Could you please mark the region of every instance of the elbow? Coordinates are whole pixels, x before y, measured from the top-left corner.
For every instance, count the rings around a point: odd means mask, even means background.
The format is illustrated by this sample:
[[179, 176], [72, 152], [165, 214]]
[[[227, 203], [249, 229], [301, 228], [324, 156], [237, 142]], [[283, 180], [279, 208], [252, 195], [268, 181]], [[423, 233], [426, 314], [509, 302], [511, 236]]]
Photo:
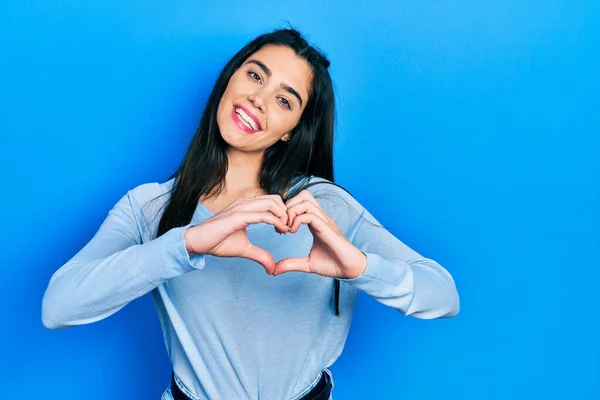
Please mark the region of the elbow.
[[64, 323], [61, 319], [56, 305], [56, 301], [46, 292], [43, 299], [42, 304], [42, 316], [41, 314], [42, 324], [48, 329], [59, 329], [65, 327]]
[[64, 324], [63, 326], [58, 319], [53, 319], [46, 314], [44, 312], [42, 315], [42, 322], [44, 326], [48, 329], [53, 330], [57, 329], [64, 328]]
[[444, 318], [448, 318], [457, 316], [460, 310], [460, 301], [458, 293], [455, 289], [452, 295], [452, 297], [448, 302], [448, 309], [447, 309], [445, 314], [440, 317]]
[[425, 307], [421, 309], [418, 308], [410, 309], [406, 312], [401, 312], [406, 316], [411, 316], [420, 319], [434, 319], [449, 318], [457, 316], [460, 310], [460, 303], [457, 295], [454, 299], [449, 299], [441, 302], [436, 305], [438, 306], [430, 307]]
[[[439, 274], [437, 284], [432, 286], [427, 290], [418, 294], [414, 293], [413, 299], [405, 315], [410, 315], [417, 318], [424, 319], [428, 319], [449, 318], [457, 316], [460, 310], [460, 298], [453, 277], [443, 268], [443, 274]], [[417, 282], [416, 287], [421, 286]]]
[[62, 326], [59, 319], [55, 317], [53, 313], [42, 306], [42, 323], [47, 329], [51, 329], [52, 330], [61, 328]]
[[444, 303], [443, 309], [443, 313], [438, 318], [449, 318], [457, 316], [460, 310], [460, 298], [455, 284], [453, 280], [452, 280], [447, 291], [446, 299]]
[[65, 266], [61, 266], [51, 277], [42, 299], [41, 310], [41, 318], [43, 326], [51, 330], [63, 328], [65, 327], [64, 314], [64, 309], [63, 305], [68, 303], [61, 294], [63, 291], [60, 286], [60, 280], [56, 281], [62, 270], [63, 272]]
[[97, 299], [90, 298], [82, 299], [80, 295], [66, 292], [65, 290], [61, 290], [57, 287], [49, 286], [42, 300], [41, 315], [42, 324], [47, 328], [52, 330], [57, 329], [69, 328], [81, 325], [89, 324], [103, 319], [113, 314], [124, 306], [124, 303], [102, 311]]
[[43, 297], [41, 311], [41, 316], [42, 324], [47, 328], [52, 330], [66, 328], [72, 326], [68, 317], [68, 314], [65, 309], [65, 304], [69, 304], [69, 300], [65, 299], [56, 288], [51, 285], [47, 288]]
[[445, 289], [445, 294], [442, 298], [443, 300], [440, 304], [437, 315], [433, 318], [449, 318], [457, 316], [460, 310], [460, 298], [454, 281], [451, 277], [450, 280], [446, 290]]
[[445, 276], [445, 279], [443, 280], [439, 290], [441, 295], [440, 297], [438, 315], [434, 318], [449, 318], [457, 316], [460, 310], [460, 299], [454, 278], [452, 276], [447, 270], [440, 266], [444, 273], [440, 276]]
[[457, 316], [460, 310], [460, 298], [454, 279], [450, 275], [451, 281], [449, 292], [449, 298], [450, 310], [446, 317], [453, 317]]

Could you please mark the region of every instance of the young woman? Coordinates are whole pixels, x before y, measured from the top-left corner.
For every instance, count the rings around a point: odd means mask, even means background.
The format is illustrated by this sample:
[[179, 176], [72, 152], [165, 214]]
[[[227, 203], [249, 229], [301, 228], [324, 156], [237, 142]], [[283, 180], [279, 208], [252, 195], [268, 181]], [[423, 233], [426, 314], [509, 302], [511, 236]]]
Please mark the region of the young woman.
[[90, 323], [106, 318], [134, 299], [150, 292], [157, 308], [173, 370], [170, 386], [164, 393], [162, 399], [332, 399], [333, 380], [329, 368], [341, 354], [351, 322], [355, 302], [360, 289], [403, 314], [425, 319], [455, 316], [459, 309], [459, 299], [452, 276], [434, 260], [421, 256], [390, 233], [344, 189], [333, 183], [334, 98], [328, 60], [305, 41], [298, 31], [290, 29], [263, 34], [246, 45], [225, 66], [214, 86], [197, 130], [178, 170], [165, 182], [138, 185], [119, 200], [90, 242], [52, 276], [43, 299], [42, 318], [45, 326], [52, 329]]

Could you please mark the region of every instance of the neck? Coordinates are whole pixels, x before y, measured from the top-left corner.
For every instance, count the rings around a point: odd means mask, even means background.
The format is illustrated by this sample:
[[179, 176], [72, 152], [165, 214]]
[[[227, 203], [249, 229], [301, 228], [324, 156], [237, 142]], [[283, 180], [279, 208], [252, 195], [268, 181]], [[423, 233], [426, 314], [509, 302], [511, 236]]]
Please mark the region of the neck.
[[228, 168], [225, 180], [224, 194], [248, 193], [253, 194], [263, 194], [263, 190], [260, 186], [260, 174], [264, 155], [264, 151], [257, 153], [252, 153], [244, 152], [234, 148], [229, 148], [227, 153], [228, 161]]

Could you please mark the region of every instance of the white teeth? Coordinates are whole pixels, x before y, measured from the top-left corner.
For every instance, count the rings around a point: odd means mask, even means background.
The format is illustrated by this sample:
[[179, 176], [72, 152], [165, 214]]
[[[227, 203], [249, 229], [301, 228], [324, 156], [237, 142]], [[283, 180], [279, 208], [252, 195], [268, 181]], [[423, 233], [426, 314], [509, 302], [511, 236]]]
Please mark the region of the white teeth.
[[256, 129], [252, 127], [247, 121], [242, 118], [240, 118], [240, 121], [247, 127], [254, 130]]
[[257, 125], [252, 118], [248, 116], [248, 114], [244, 112], [241, 108], [236, 108], [235, 110], [236, 114], [240, 117], [240, 119], [245, 125], [254, 130], [258, 130], [258, 126]]

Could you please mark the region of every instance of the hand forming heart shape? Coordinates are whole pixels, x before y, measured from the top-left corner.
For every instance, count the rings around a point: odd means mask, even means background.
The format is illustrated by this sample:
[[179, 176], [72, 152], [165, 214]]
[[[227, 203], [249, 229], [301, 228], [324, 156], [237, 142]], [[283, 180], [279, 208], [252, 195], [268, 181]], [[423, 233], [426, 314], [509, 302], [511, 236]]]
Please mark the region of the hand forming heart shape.
[[[259, 262], [269, 274], [276, 275], [292, 271], [298, 271], [318, 274], [323, 276], [343, 278], [354, 278], [365, 272], [367, 260], [365, 254], [348, 241], [332, 219], [321, 207], [317, 201], [306, 189], [284, 204], [279, 195], [269, 195], [238, 199], [223, 210], [199, 224], [186, 229], [183, 236], [188, 254], [209, 254], [222, 257], [243, 257]], [[296, 233], [301, 224], [306, 224], [313, 235], [313, 245], [308, 255], [303, 258], [285, 258], [276, 263], [268, 251], [252, 244], [248, 239], [246, 227], [251, 224], [261, 222], [274, 225], [278, 232]]]

